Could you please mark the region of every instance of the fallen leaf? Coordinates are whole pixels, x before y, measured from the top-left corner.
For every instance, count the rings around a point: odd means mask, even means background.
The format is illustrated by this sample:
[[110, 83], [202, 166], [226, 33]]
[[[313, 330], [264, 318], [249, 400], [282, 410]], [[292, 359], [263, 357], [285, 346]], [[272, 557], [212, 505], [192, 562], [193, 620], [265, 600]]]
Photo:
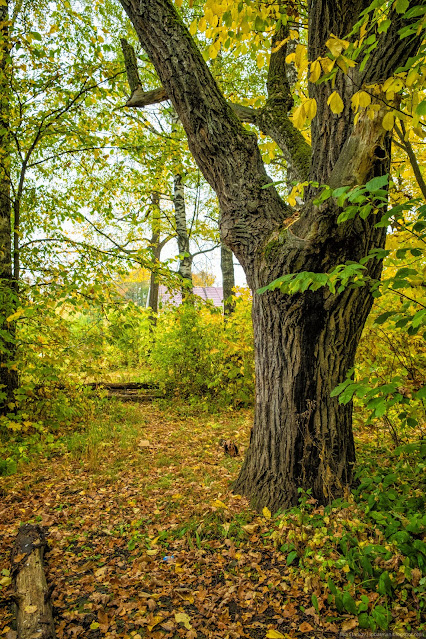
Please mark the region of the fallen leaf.
[[35, 605], [27, 605], [26, 607], [25, 605], [24, 611], [29, 614], [31, 614], [37, 611], [37, 606]]
[[299, 627], [299, 631], [304, 632], [308, 632], [313, 630], [313, 626], [307, 622], [303, 622]]
[[271, 511], [266, 507], [264, 507], [262, 511], [262, 513], [266, 519], [270, 519], [271, 517]]
[[11, 584], [12, 580], [10, 577], [5, 576], [0, 579], [0, 585], [3, 586], [7, 586]]
[[354, 618], [346, 621], [342, 624], [341, 629], [343, 631], [348, 631], [353, 629], [358, 626], [358, 619]]
[[138, 446], [141, 447], [149, 447], [150, 445], [150, 444], [149, 440], [139, 440], [138, 442]]
[[175, 613], [175, 621], [178, 623], [183, 623], [186, 629], [191, 630], [192, 627], [190, 623], [190, 617], [185, 613]]
[[164, 620], [164, 617], [157, 615], [159, 616], [155, 616], [151, 621], [150, 625], [147, 626], [147, 627], [150, 632], [153, 628]]
[[289, 636], [287, 635], [285, 635], [278, 631], [274, 629], [269, 629], [266, 635], [266, 638], [269, 639], [287, 639], [285, 638]]

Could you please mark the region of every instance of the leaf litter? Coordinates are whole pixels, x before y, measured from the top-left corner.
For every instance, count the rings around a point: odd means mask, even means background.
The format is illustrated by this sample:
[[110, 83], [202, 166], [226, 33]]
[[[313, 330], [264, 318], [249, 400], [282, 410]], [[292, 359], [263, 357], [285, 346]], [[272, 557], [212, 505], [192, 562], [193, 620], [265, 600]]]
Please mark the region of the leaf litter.
[[[333, 637], [358, 627], [358, 616], [347, 611], [337, 612], [330, 604], [330, 592], [318, 574], [298, 569], [299, 543], [320, 548], [324, 544], [301, 519], [274, 518], [266, 507], [261, 515], [251, 510], [246, 500], [230, 491], [230, 481], [237, 476], [240, 460], [225, 457], [218, 443], [222, 437], [235, 439], [243, 454], [248, 442], [252, 414], [248, 411], [230, 412], [214, 416], [148, 405], [124, 406], [118, 421], [129, 418], [131, 435], [125, 443], [108, 439], [98, 450], [65, 451], [48, 459], [41, 458], [24, 467], [19, 475], [3, 479], [3, 499], [0, 507], [1, 557], [0, 571], [6, 580], [0, 593], [0, 635], [13, 636], [9, 554], [20, 523], [36, 522], [48, 528], [47, 580], [51, 588], [57, 637], [144, 639], [205, 638], [294, 639], [298, 637]], [[334, 528], [357, 514], [340, 510]], [[368, 603], [379, 598], [376, 593], [369, 593]], [[345, 568], [339, 567], [336, 574], [345, 577]], [[340, 556], [332, 549], [329, 556], [337, 560]], [[312, 505], [312, 513], [325, 513]]]

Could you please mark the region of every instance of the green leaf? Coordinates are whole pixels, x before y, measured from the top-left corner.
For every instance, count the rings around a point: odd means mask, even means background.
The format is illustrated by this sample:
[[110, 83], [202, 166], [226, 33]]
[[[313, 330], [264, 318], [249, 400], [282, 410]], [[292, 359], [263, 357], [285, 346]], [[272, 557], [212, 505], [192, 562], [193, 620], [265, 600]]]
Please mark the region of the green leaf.
[[396, 0], [396, 2], [394, 6], [397, 13], [402, 14], [408, 9], [409, 5], [409, 0]]
[[391, 24], [391, 20], [387, 19], [385, 20], [379, 24], [378, 29], [378, 33], [382, 33], [387, 31], [389, 28]]
[[388, 571], [384, 571], [380, 576], [377, 588], [379, 593], [383, 595], [391, 595], [392, 593], [392, 585], [390, 580]]
[[287, 556], [286, 562], [288, 566], [289, 565], [298, 557], [298, 555], [297, 551], [291, 551]]
[[348, 612], [353, 614], [356, 615], [357, 613], [357, 606], [355, 601], [352, 597], [348, 591], [345, 591], [342, 596], [343, 605]]
[[421, 116], [426, 116], [426, 100], [422, 100], [418, 105], [416, 109], [416, 113]]
[[380, 189], [381, 189], [388, 184], [388, 176], [387, 174], [385, 175], [376, 177], [368, 181], [365, 185], [366, 190], [370, 192], [374, 192], [379, 190]]

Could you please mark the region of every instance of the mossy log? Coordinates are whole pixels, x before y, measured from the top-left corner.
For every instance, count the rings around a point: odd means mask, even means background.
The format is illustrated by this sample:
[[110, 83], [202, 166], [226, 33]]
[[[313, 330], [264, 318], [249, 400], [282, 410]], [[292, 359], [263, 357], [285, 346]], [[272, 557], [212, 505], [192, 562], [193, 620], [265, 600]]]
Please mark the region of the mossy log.
[[47, 542], [43, 528], [37, 525], [25, 524], [20, 527], [11, 555], [12, 575], [15, 587], [16, 615], [18, 639], [55, 639], [55, 633], [49, 592], [44, 571], [44, 554], [47, 547]]

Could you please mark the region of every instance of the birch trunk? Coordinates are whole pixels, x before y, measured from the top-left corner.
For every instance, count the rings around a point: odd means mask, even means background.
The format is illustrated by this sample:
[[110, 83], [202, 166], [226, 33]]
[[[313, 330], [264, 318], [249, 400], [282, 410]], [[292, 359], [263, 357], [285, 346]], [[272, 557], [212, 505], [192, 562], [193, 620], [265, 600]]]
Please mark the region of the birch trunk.
[[187, 294], [192, 292], [192, 255], [190, 254], [189, 237], [187, 226], [186, 213], [185, 196], [183, 180], [181, 174], [176, 174], [174, 178], [174, 195], [173, 199], [175, 212], [175, 219], [177, 235], [178, 248], [180, 257], [179, 264], [179, 275], [181, 276], [183, 284], [183, 291]]
[[234, 295], [235, 279], [234, 274], [233, 253], [222, 241], [220, 246], [221, 250], [221, 264], [222, 278], [223, 296], [224, 312], [225, 318], [233, 313], [235, 307], [235, 303], [232, 297]]

